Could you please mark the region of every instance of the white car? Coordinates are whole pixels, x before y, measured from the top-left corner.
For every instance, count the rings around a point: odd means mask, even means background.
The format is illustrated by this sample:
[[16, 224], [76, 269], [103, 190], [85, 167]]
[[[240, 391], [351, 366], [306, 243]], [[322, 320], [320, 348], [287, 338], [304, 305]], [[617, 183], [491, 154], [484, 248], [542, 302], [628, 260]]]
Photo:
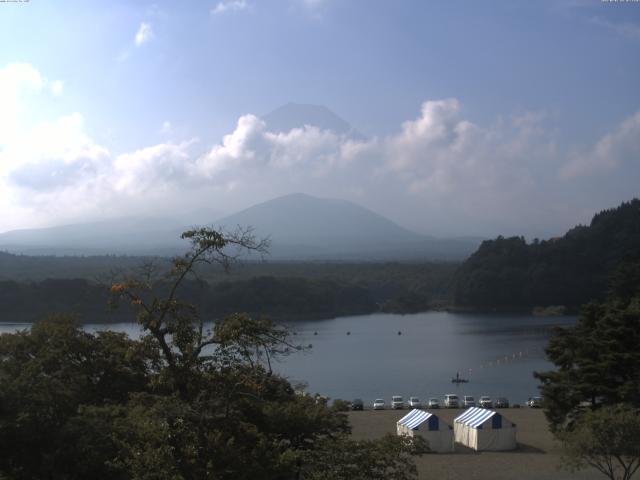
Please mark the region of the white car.
[[436, 398], [430, 398], [428, 402], [428, 408], [431, 409], [436, 409], [440, 408], [440, 403], [438, 399]]
[[444, 407], [447, 408], [459, 408], [459, 400], [457, 395], [455, 394], [446, 394], [444, 400]]
[[409, 407], [418, 409], [422, 407], [422, 405], [420, 399], [417, 397], [410, 397], [408, 404], [409, 404]]
[[385, 409], [385, 401], [382, 399], [376, 399], [373, 403], [373, 409], [376, 410], [381, 410]]
[[541, 408], [542, 406], [542, 397], [538, 396], [534, 396], [536, 397], [529, 398], [529, 399], [526, 403], [528, 407], [533, 408]]
[[404, 401], [402, 396], [397, 396], [397, 395], [392, 397], [391, 405], [392, 409], [404, 409], [405, 407]]
[[478, 403], [481, 408], [491, 408], [493, 407], [493, 403], [490, 397], [486, 396], [481, 396]]
[[465, 408], [474, 407], [476, 406], [475, 400], [473, 396], [464, 396], [463, 403], [463, 405]]

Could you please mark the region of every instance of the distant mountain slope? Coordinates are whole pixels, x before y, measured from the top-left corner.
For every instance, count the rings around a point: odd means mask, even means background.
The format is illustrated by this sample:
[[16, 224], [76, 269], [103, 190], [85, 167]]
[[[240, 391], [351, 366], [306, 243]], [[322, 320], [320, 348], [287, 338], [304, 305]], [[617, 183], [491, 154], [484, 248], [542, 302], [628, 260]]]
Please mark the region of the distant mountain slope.
[[288, 103], [263, 116], [262, 119], [267, 125], [268, 130], [276, 133], [287, 132], [295, 128], [301, 128], [306, 125], [315, 126], [323, 130], [329, 130], [341, 135], [345, 135], [354, 139], [363, 139], [364, 136], [343, 119], [326, 107], [315, 105]]
[[512, 308], [557, 305], [564, 305], [574, 308], [593, 299], [600, 299], [605, 295], [609, 278], [625, 259], [640, 258], [640, 200], [634, 199], [613, 209], [602, 211], [594, 216], [589, 226], [578, 226], [566, 233], [563, 237], [529, 244], [521, 237], [503, 238], [483, 242], [478, 250], [461, 266], [456, 274], [453, 285], [454, 303], [459, 306], [487, 308]]
[[441, 240], [420, 235], [404, 228], [384, 217], [354, 203], [342, 200], [318, 198], [303, 194], [291, 194], [259, 204], [220, 220], [220, 224], [227, 228], [232, 228], [237, 225], [252, 225], [258, 236], [270, 236], [272, 240], [271, 257], [295, 259], [356, 259], [365, 260], [388, 259], [417, 259], [421, 258], [442, 259], [461, 259], [470, 253], [478, 243], [473, 240]]
[[[217, 224], [231, 230], [238, 226], [252, 226], [259, 237], [271, 236], [270, 258], [277, 260], [385, 260], [461, 260], [470, 254], [480, 242], [473, 239], [437, 239], [417, 234], [402, 227], [382, 216], [348, 201], [317, 198], [302, 194], [293, 194], [277, 198], [254, 206], [218, 221]], [[113, 254], [170, 256], [183, 253], [189, 246], [179, 235], [192, 226], [175, 220], [143, 217], [125, 217], [96, 222], [37, 229], [17, 230], [0, 234], [0, 251], [30, 255], [98, 255]]]
[[173, 254], [183, 251], [186, 245], [179, 237], [184, 228], [175, 220], [147, 217], [123, 217], [108, 220], [35, 229], [14, 230], [0, 234], [0, 249], [14, 253], [41, 255], [51, 254], [56, 255], [133, 254]]

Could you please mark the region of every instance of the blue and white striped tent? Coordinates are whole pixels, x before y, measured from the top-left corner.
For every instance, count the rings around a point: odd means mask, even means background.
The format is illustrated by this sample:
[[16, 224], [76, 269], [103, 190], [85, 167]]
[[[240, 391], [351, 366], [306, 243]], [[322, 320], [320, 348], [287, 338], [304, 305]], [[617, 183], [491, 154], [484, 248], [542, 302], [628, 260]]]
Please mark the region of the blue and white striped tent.
[[515, 449], [517, 445], [516, 440], [516, 425], [508, 421], [499, 413], [495, 411], [476, 407], [473, 407], [468, 409], [460, 415], [454, 419], [454, 433], [455, 441], [476, 450], [489, 450], [498, 451]]
[[410, 436], [419, 435], [423, 437], [427, 442], [431, 451], [438, 452], [449, 452], [453, 451], [453, 436], [452, 427], [441, 421], [435, 414], [422, 410], [414, 409], [397, 421], [397, 434]]

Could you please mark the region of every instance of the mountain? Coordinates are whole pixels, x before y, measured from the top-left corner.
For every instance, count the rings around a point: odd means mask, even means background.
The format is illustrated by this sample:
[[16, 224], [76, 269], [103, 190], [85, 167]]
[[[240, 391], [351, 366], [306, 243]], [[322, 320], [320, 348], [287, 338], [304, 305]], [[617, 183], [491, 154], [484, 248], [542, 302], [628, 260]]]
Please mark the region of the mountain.
[[466, 260], [456, 273], [453, 285], [453, 300], [457, 306], [489, 309], [530, 308], [540, 306], [562, 305], [574, 309], [591, 300], [600, 300], [604, 298], [611, 280], [618, 270], [640, 259], [640, 200], [635, 199], [612, 209], [595, 214], [589, 226], [578, 226], [570, 230], [562, 237], [528, 244], [522, 237], [502, 238], [483, 242], [477, 251]]
[[[438, 239], [417, 234], [400, 226], [380, 215], [348, 201], [318, 198], [302, 194], [291, 194], [265, 202], [219, 220], [216, 224], [231, 230], [237, 226], [252, 226], [259, 237], [269, 236], [272, 241], [269, 258], [280, 260], [461, 260], [470, 254], [480, 242], [473, 239]], [[172, 219], [144, 217], [125, 217], [96, 222], [66, 225], [39, 229], [16, 230], [0, 234], [0, 250], [27, 255], [96, 255], [113, 254], [169, 256], [182, 253], [189, 247], [179, 236], [194, 224]], [[213, 224], [210, 212], [206, 210], [195, 214], [199, 218], [207, 218], [206, 224]]]
[[354, 203], [343, 200], [319, 198], [298, 193], [280, 197], [254, 206], [222, 219], [218, 223], [226, 228], [251, 225], [259, 237], [270, 236], [272, 243], [269, 256], [278, 259], [305, 259], [376, 260], [463, 259], [480, 243], [469, 239], [438, 239], [421, 235], [404, 228], [384, 217]]
[[288, 132], [295, 128], [301, 128], [306, 125], [315, 126], [323, 130], [329, 130], [335, 133], [346, 136], [355, 140], [361, 140], [366, 138], [347, 122], [329, 109], [323, 106], [304, 104], [288, 103], [263, 116], [262, 119], [266, 124], [268, 130], [275, 133]]
[[149, 217], [122, 217], [101, 221], [57, 226], [45, 228], [14, 230], [0, 234], [0, 250], [29, 255], [90, 255], [113, 254], [157, 255], [171, 255], [183, 251], [187, 245], [178, 237], [185, 230], [177, 220]]

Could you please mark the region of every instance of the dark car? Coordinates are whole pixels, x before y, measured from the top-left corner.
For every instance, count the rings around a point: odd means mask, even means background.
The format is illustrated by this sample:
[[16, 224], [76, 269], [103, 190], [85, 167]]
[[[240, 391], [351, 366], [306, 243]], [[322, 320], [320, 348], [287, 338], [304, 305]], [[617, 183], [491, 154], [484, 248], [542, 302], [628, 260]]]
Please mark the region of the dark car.
[[356, 398], [358, 399], [354, 399], [351, 404], [351, 410], [363, 410], [363, 404], [364, 406], [362, 399]]
[[495, 400], [494, 404], [494, 408], [509, 408], [509, 402], [507, 398], [503, 397], [499, 397]]

